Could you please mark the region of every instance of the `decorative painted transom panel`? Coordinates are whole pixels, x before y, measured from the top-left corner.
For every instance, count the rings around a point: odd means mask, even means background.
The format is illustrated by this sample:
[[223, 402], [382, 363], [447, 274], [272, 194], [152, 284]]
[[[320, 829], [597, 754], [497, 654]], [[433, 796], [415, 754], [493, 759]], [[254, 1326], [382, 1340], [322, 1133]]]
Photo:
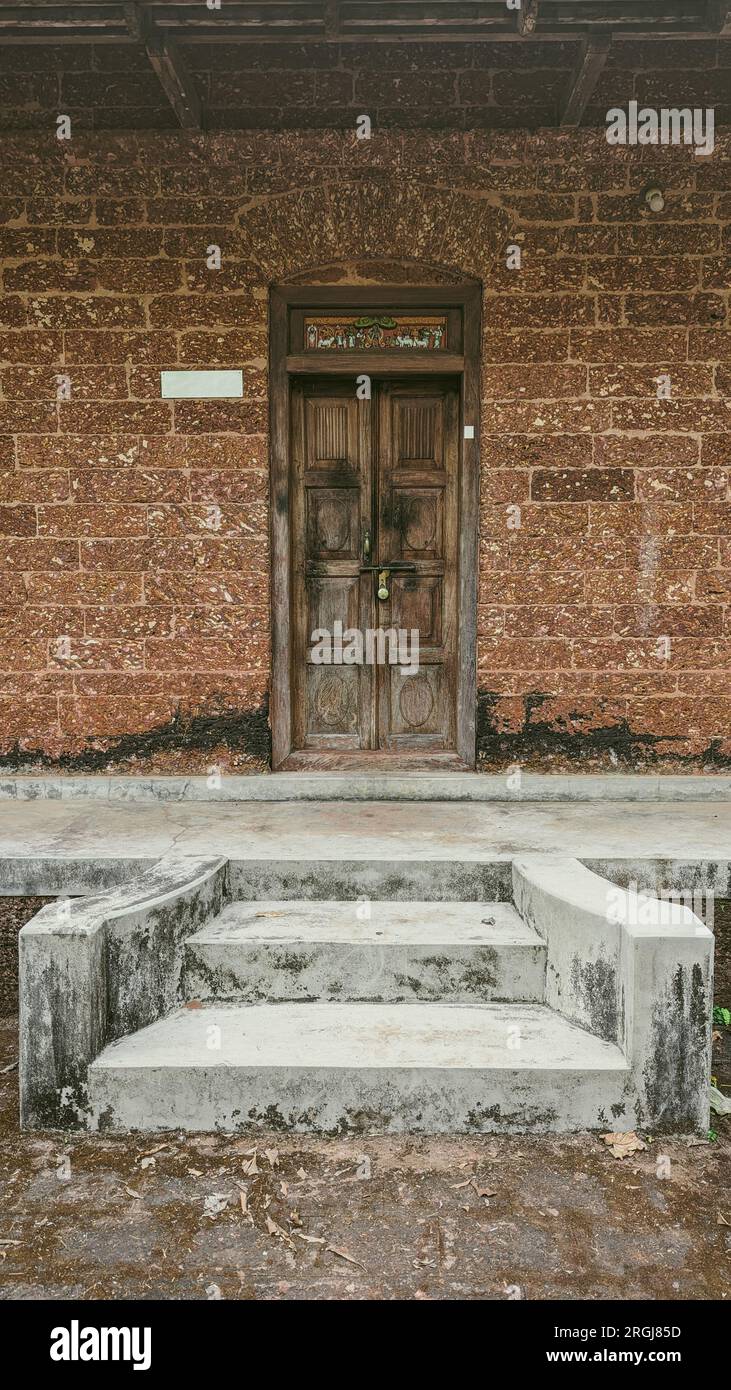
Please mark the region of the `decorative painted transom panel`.
[[313, 351], [402, 350], [421, 349], [431, 351], [445, 350], [447, 343], [447, 316], [422, 314], [342, 314], [304, 316], [304, 349]]

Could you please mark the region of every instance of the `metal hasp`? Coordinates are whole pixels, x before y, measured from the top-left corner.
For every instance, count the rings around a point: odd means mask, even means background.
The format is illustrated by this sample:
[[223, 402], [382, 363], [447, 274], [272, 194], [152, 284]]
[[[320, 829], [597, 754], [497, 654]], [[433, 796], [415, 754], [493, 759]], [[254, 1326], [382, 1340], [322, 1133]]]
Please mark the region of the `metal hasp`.
[[384, 566], [380, 565], [366, 565], [360, 567], [360, 573], [373, 572], [378, 572], [378, 583], [377, 596], [380, 601], [385, 602], [389, 597], [388, 581], [391, 572], [396, 571], [406, 572], [405, 571], [413, 572], [417, 569], [415, 564], [406, 562], [393, 562]]

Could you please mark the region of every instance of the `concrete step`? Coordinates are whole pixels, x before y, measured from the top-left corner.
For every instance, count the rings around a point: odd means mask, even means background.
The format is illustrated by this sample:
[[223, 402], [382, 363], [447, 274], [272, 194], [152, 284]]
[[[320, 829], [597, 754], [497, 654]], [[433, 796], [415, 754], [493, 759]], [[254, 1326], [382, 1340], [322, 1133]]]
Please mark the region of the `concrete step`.
[[[355, 901], [362, 899], [385, 901], [431, 901], [512, 902], [512, 873], [510, 857], [455, 857], [454, 835], [430, 828], [427, 807], [414, 808], [410, 835], [394, 851], [390, 820], [401, 808], [394, 804], [383, 814], [380, 807], [369, 807], [348, 844], [343, 843], [342, 826], [349, 808], [335, 807], [319, 841], [312, 840], [313, 806], [298, 807], [298, 841], [288, 847], [276, 826], [262, 848], [265, 857], [254, 857], [262, 852], [253, 846], [252, 831], [241, 831], [247, 852], [245, 859], [240, 851], [229, 859], [229, 886], [232, 900], [262, 900]], [[441, 811], [454, 809], [441, 807], [434, 823], [442, 827]]]
[[186, 941], [184, 987], [187, 999], [267, 1002], [320, 1000], [392, 1002], [420, 1000], [478, 1003], [494, 1000], [542, 1001], [544, 995], [546, 948], [541, 938], [508, 903], [438, 902], [319, 902], [313, 901], [235, 902]]
[[187, 1006], [142, 1030], [110, 1044], [91, 1065], [88, 1076], [92, 1121], [98, 1129], [269, 1130], [330, 1133], [540, 1132], [619, 1127], [629, 1071], [619, 1048], [581, 1030], [541, 1004], [307, 1004]]

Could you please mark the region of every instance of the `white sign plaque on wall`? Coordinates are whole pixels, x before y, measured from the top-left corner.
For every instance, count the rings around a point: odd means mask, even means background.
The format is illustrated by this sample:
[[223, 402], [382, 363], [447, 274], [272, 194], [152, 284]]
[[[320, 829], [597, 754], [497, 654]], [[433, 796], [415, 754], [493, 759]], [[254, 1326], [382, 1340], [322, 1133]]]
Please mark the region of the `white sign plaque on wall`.
[[161, 397], [165, 399], [188, 398], [235, 398], [243, 396], [243, 374], [241, 370], [165, 370], [160, 372], [161, 382]]

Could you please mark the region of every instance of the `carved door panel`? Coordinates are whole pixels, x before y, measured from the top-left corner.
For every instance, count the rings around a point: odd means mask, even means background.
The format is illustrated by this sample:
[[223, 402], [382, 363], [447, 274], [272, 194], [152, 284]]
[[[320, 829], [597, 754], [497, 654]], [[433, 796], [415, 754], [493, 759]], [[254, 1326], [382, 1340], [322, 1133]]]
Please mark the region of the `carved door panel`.
[[[439, 380], [373, 382], [371, 400], [357, 400], [352, 378], [296, 380], [291, 393], [291, 644], [294, 748], [315, 751], [450, 751], [456, 746], [456, 702], [458, 471], [459, 387]], [[349, 643], [336, 647], [338, 624], [342, 634], [354, 629], [363, 634], [396, 629], [407, 634], [407, 663], [348, 661]], [[405, 567], [388, 574], [387, 597], [379, 598], [378, 566], [387, 569], [390, 562]], [[413, 670], [412, 629], [418, 630], [418, 670]]]
[[311, 382], [294, 383], [292, 394], [292, 422], [293, 650], [294, 720], [295, 748], [348, 750], [372, 748], [373, 667], [317, 660], [317, 632], [334, 635], [338, 621], [342, 630], [367, 628], [372, 620], [371, 586], [360, 575], [366, 535], [372, 530], [371, 410], [356, 398], [352, 382]]
[[383, 383], [379, 392], [377, 471], [379, 561], [413, 564], [413, 571], [395, 571], [391, 576], [389, 601], [380, 605], [380, 625], [410, 634], [406, 649], [411, 651], [411, 630], [418, 631], [418, 672], [395, 663], [376, 667], [379, 746], [386, 749], [452, 750], [456, 745], [458, 480], [459, 393], [457, 387], [427, 382], [421, 385]]

